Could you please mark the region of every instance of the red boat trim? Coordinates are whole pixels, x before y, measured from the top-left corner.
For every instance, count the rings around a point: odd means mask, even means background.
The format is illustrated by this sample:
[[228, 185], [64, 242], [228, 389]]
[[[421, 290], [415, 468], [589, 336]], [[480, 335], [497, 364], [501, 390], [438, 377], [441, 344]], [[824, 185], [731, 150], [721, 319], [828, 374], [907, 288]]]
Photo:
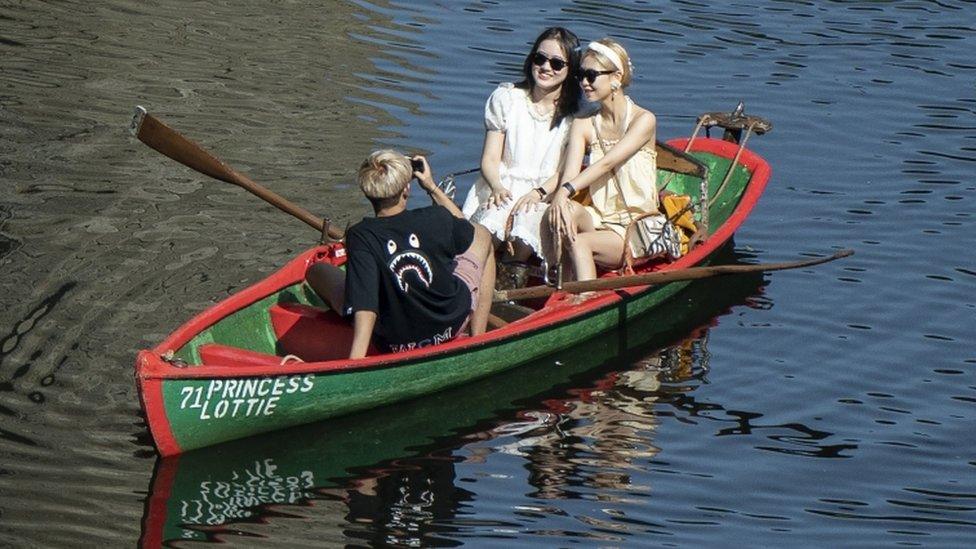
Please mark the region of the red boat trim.
[[140, 537], [139, 547], [152, 548], [162, 547], [165, 528], [168, 511], [168, 501], [178, 473], [178, 456], [160, 459], [154, 475], [150, 492], [146, 505], [146, 512], [143, 521], [143, 531]]
[[174, 368], [168, 364], [164, 363], [155, 355], [147, 351], [141, 351], [137, 360], [138, 365], [137, 378], [140, 394], [148, 425], [159, 453], [163, 456], [179, 454], [182, 450], [174, 436], [166, 412], [162, 388], [163, 380], [159, 378], [151, 378], [143, 376], [142, 372], [149, 367], [159, 367], [156, 362], [162, 363], [167, 367]]
[[[433, 347], [427, 347], [401, 353], [379, 355], [353, 361], [346, 359], [324, 362], [294, 363], [266, 368], [256, 367], [241, 370], [218, 366], [196, 366], [189, 368], [176, 368], [158, 358], [165, 352], [183, 347], [196, 335], [221, 319], [247, 306], [303, 279], [308, 264], [328, 254], [329, 247], [321, 246], [304, 252], [271, 276], [203, 311], [175, 331], [152, 351], [145, 361], [139, 361], [138, 375], [143, 383], [158, 379], [191, 379], [217, 377], [225, 378], [299, 374], [303, 373], [328, 374], [401, 366], [435, 358], [443, 358], [507, 341], [533, 335], [540, 331], [599, 312], [605, 307], [641, 293], [649, 287], [643, 286], [609, 292], [595, 297], [578, 306], [565, 302], [567, 294], [556, 294], [550, 298], [546, 308], [524, 319], [477, 337], [461, 338]], [[675, 262], [658, 266], [652, 270], [671, 271], [694, 266], [705, 259], [727, 241], [747, 217], [763, 192], [771, 172], [767, 163], [753, 152], [743, 149], [739, 162], [752, 172], [749, 184], [729, 218], [699, 247]], [[729, 159], [735, 156], [739, 145], [717, 139], [699, 138], [693, 144], [691, 151], [709, 153]], [[155, 394], [146, 398], [161, 405], [161, 387], [155, 386]], [[680, 149], [687, 143], [687, 139], [675, 139], [668, 143]], [[165, 437], [175, 445], [167, 427]]]

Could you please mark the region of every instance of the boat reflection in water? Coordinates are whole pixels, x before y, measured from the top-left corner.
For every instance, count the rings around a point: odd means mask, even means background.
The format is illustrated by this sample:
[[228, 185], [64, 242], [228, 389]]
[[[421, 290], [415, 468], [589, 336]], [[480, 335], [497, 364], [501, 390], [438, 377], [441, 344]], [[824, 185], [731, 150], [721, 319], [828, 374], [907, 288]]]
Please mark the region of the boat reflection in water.
[[[352, 538], [371, 543], [423, 544], [427, 532], [453, 518], [470, 493], [455, 484], [455, 463], [461, 459], [476, 460], [485, 453], [506, 452], [523, 456], [538, 498], [564, 498], [568, 477], [580, 482], [574, 464], [597, 462], [587, 481], [594, 487], [626, 487], [628, 465], [638, 456], [646, 458], [658, 453], [648, 434], [656, 427], [653, 407], [674, 401], [673, 395], [690, 393], [708, 372], [707, 330], [735, 305], [763, 306], [761, 273], [694, 283], [657, 310], [621, 328], [535, 363], [468, 385], [389, 407], [205, 448], [158, 461], [146, 505], [141, 544], [147, 548], [178, 540], [216, 541], [229, 536], [269, 537], [280, 543], [310, 538], [320, 543], [347, 543]], [[728, 249], [716, 261], [728, 264], [740, 260]], [[456, 457], [453, 452], [466, 445], [466, 458]]]

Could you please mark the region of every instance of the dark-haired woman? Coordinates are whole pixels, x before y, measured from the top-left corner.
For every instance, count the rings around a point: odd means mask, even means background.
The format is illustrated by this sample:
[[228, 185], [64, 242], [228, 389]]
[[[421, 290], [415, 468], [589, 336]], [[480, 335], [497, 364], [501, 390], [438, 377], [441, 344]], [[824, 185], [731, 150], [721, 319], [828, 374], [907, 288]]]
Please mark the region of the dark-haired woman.
[[[487, 101], [485, 109], [486, 134], [481, 162], [481, 176], [469, 192], [463, 207], [464, 214], [473, 221], [485, 226], [499, 242], [510, 237], [515, 247], [515, 259], [524, 261], [534, 252], [541, 255], [540, 231], [545, 205], [539, 203], [555, 189], [561, 159], [571, 123], [580, 103], [580, 90], [577, 84], [577, 72], [579, 64], [578, 39], [572, 32], [560, 27], [552, 27], [539, 34], [524, 62], [523, 69], [524, 79], [517, 84], [503, 83], [496, 88]], [[513, 211], [511, 233], [506, 235], [507, 222]]]

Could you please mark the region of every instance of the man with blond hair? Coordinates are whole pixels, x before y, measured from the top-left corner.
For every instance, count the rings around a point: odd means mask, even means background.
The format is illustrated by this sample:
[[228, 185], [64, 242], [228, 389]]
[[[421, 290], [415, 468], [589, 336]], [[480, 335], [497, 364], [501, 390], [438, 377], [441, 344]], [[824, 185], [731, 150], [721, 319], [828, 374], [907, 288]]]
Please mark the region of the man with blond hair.
[[[309, 271], [307, 281], [335, 310], [352, 317], [354, 332], [349, 358], [365, 357], [372, 338], [381, 350], [395, 352], [406, 351], [452, 340], [466, 330], [476, 336], [486, 330], [494, 285], [495, 267], [490, 233], [481, 226], [467, 221], [452, 200], [434, 183], [429, 165], [424, 157], [409, 158], [393, 150], [380, 150], [371, 154], [360, 166], [357, 177], [360, 188], [373, 206], [375, 217], [365, 218], [350, 228], [346, 235], [347, 260], [345, 273], [329, 264], [317, 263]], [[406, 207], [412, 177], [432, 197], [433, 206], [410, 210]]]

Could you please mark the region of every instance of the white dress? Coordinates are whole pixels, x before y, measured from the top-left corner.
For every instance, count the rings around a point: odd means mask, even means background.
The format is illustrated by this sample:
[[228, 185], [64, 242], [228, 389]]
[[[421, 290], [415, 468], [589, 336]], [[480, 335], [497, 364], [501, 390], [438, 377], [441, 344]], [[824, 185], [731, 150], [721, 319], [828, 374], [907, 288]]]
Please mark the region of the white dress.
[[[512, 194], [512, 200], [500, 208], [486, 206], [491, 193], [490, 186], [482, 177], [473, 185], [466, 198], [462, 210], [469, 219], [484, 226], [500, 240], [504, 240], [507, 221], [515, 203], [520, 197], [538, 187], [556, 173], [561, 155], [567, 139], [572, 117], [567, 115], [555, 128], [550, 129], [552, 115], [540, 115], [531, 103], [530, 90], [518, 88], [511, 83], [505, 83], [498, 86], [487, 100], [485, 110], [486, 130], [505, 132], [505, 141], [499, 171], [499, 182]], [[540, 232], [544, 212], [548, 204], [538, 202], [532, 211], [514, 216], [510, 237], [522, 240], [541, 256]]]

